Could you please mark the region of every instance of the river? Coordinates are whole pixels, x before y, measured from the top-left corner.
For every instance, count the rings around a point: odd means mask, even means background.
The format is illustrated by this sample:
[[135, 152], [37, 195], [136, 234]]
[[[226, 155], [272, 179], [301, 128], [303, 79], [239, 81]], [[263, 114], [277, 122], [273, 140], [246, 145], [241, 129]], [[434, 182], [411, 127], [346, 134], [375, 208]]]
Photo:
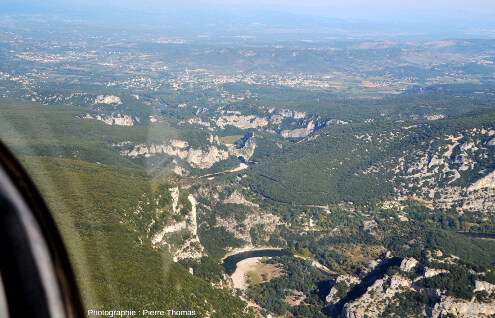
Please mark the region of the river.
[[224, 268], [226, 273], [230, 276], [236, 271], [237, 263], [243, 260], [248, 258], [267, 257], [273, 257], [277, 256], [292, 255], [288, 251], [279, 249], [262, 249], [258, 250], [247, 251], [243, 252], [229, 256], [224, 259], [222, 265]]
[[457, 233], [468, 237], [486, 239], [495, 239], [495, 234], [489, 233], [485, 233], [467, 232], [463, 232], [459, 231]]

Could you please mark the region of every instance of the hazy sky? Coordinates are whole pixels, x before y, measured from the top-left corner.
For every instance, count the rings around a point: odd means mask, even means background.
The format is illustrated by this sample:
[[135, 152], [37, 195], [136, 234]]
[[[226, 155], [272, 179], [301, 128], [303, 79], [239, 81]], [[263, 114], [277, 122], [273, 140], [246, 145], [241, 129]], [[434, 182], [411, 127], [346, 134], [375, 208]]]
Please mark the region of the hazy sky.
[[[495, 0], [45, 0], [45, 2], [59, 2], [85, 4], [103, 4], [107, 3], [136, 6], [195, 4], [217, 5], [226, 9], [239, 8], [258, 8], [276, 10], [300, 12], [300, 10], [317, 13], [318, 12], [322, 13], [328, 10], [351, 12], [378, 12], [401, 11], [460, 11], [478, 13], [495, 13]], [[21, 0], [18, 2], [34, 2], [29, 0]]]
[[[229, 7], [236, 6], [251, 6], [255, 5], [261, 7], [265, 6], [279, 9], [294, 10], [300, 9], [309, 10], [317, 12], [322, 9], [332, 9], [342, 11], [375, 11], [380, 12], [392, 10], [395, 11], [418, 10], [435, 11], [467, 11], [480, 13], [495, 12], [495, 0], [337, 0], [303, 0], [303, 1], [289, 0], [203, 0], [202, 3], [209, 3], [220, 4]], [[166, 1], [154, 1], [157, 3]]]
[[345, 18], [391, 22], [404, 22], [408, 21], [421, 22], [426, 21], [449, 24], [456, 23], [462, 21], [469, 24], [476, 25], [485, 23], [494, 24], [495, 18], [495, 0], [46, 0], [42, 1], [36, 0], [0, 0], [0, 8], [7, 3], [20, 9], [40, 6], [71, 7], [91, 7], [97, 11], [96, 7], [107, 5], [114, 6], [122, 10], [129, 9], [140, 11], [155, 12], [155, 11], [166, 12], [168, 7], [182, 7], [232, 11], [239, 13], [255, 10], [266, 11], [277, 11], [295, 13], [312, 14], [326, 17]]
[[201, 3], [207, 5], [215, 5], [227, 9], [266, 9], [270, 10], [295, 12], [316, 13], [327, 15], [333, 13], [342, 13], [363, 15], [370, 14], [377, 14], [382, 15], [391, 14], [395, 12], [405, 12], [412, 11], [417, 12], [441, 14], [447, 12], [451, 12], [485, 14], [491, 14], [495, 13], [495, 0], [177, 0], [173, 1], [167, 0], [85, 0], [64, 0], [70, 2], [89, 3], [87, 2], [102, 3], [109, 2], [122, 4], [139, 5], [190, 4]]

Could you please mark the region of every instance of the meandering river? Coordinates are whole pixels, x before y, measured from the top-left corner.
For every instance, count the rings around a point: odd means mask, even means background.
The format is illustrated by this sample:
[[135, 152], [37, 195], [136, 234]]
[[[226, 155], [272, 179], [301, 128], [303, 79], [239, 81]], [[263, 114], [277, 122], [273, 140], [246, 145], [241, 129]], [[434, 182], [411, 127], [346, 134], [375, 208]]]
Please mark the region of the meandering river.
[[238, 263], [243, 260], [250, 258], [267, 257], [273, 257], [277, 256], [292, 255], [288, 251], [279, 249], [259, 249], [255, 250], [242, 252], [226, 257], [223, 261], [222, 265], [228, 275], [232, 275], [235, 271]]

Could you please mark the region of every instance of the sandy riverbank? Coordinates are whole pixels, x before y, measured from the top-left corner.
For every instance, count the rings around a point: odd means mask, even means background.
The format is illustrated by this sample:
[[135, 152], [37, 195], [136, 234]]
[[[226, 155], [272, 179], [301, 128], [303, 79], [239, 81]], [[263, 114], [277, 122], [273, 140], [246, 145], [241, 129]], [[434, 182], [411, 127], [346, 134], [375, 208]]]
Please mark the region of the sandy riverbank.
[[248, 272], [254, 268], [263, 257], [251, 257], [253, 258], [248, 258], [241, 261], [237, 263], [236, 271], [231, 275], [233, 282], [234, 288], [237, 288], [243, 291], [247, 290], [247, 280], [246, 276]]

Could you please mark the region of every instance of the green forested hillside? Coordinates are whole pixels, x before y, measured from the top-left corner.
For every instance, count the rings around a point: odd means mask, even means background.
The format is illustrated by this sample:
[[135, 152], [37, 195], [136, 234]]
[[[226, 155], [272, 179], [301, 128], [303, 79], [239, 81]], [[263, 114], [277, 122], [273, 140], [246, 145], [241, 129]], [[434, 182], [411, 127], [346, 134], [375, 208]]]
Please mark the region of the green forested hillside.
[[[172, 257], [167, 251], [154, 249], [149, 238], [144, 235], [138, 225], [139, 216], [135, 213], [138, 202], [152, 196], [157, 189], [145, 171], [140, 170], [120, 168], [67, 159], [35, 157], [23, 157], [22, 161], [39, 187], [53, 213], [69, 252], [86, 307], [93, 309], [121, 308], [140, 309], [145, 305], [158, 310], [176, 309], [196, 311], [198, 316], [203, 317], [208, 313], [213, 317], [251, 317], [243, 302], [230, 294], [228, 290], [216, 289], [207, 282], [190, 274], [186, 268], [172, 261]], [[153, 212], [144, 210], [144, 217]]]
[[[361, 204], [372, 199], [383, 199], [393, 194], [396, 178], [404, 182], [413, 182], [401, 179], [396, 170], [400, 159], [407, 163], [415, 160], [414, 154], [418, 151], [434, 153], [446, 145], [445, 137], [451, 135], [457, 136], [460, 132], [471, 129], [489, 129], [495, 126], [495, 110], [486, 110], [451, 118], [434, 121], [412, 122], [392, 121], [327, 127], [317, 132], [315, 136], [289, 146], [256, 165], [244, 181], [254, 191], [272, 200], [290, 203], [319, 205], [349, 201]], [[487, 169], [486, 173], [493, 170], [492, 148], [488, 147], [485, 151], [487, 154], [485, 160], [477, 157], [478, 167], [475, 171]], [[461, 177], [455, 183], [468, 185], [483, 176], [469, 171], [460, 171]], [[488, 141], [487, 137], [480, 137], [482, 143]]]
[[329, 119], [333, 118], [351, 122], [362, 122], [367, 120], [412, 119], [421, 119], [440, 114], [447, 117], [465, 114], [473, 111], [493, 108], [495, 103], [491, 98], [473, 98], [424, 93], [418, 94], [404, 94], [379, 98], [343, 98], [337, 95], [323, 92], [292, 89], [286, 88], [273, 88], [263, 92], [255, 99], [244, 101], [231, 105], [231, 109], [245, 110], [263, 105], [269, 107], [280, 107], [302, 111]]
[[208, 143], [208, 134], [197, 130], [182, 129], [180, 130], [172, 128], [165, 123], [160, 123], [152, 126], [146, 125], [129, 126], [109, 125], [95, 119], [84, 119], [84, 114], [92, 113], [83, 107], [63, 105], [47, 105], [19, 100], [0, 98], [0, 107], [2, 114], [0, 118], [0, 133], [4, 142], [18, 155], [61, 157], [125, 167], [143, 167], [154, 164], [153, 159], [147, 160], [143, 158], [129, 158], [120, 154], [120, 150], [126, 150], [133, 145], [142, 145], [162, 144], [176, 139], [187, 140], [189, 147], [200, 148]]

